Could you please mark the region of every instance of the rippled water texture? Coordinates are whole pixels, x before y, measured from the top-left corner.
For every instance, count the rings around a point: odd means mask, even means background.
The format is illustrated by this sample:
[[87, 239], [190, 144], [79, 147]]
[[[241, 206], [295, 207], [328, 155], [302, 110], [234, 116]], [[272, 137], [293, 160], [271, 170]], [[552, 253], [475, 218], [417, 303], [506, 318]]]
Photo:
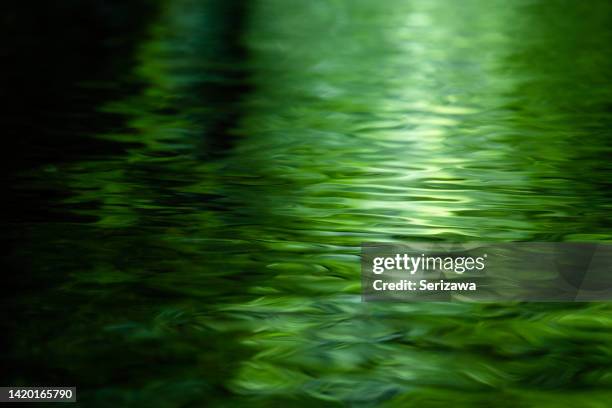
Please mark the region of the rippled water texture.
[[610, 241], [612, 200], [612, 5], [605, 1], [368, 1], [364, 0], [312, 1], [259, 0], [252, 2], [178, 0], [129, 6], [95, 1], [91, 8], [76, 2], [23, 19], [17, 10], [4, 19], [9, 28], [18, 27], [6, 89], [15, 102], [6, 112], [8, 133], [19, 143], [9, 154], [19, 158], [10, 170], [11, 264], [17, 271], [5, 296], [11, 385], [78, 385], [79, 399], [86, 406], [386, 406], [607, 407], [612, 394], [612, 308], [608, 303], [576, 304], [361, 303], [358, 254], [360, 242], [463, 241]]

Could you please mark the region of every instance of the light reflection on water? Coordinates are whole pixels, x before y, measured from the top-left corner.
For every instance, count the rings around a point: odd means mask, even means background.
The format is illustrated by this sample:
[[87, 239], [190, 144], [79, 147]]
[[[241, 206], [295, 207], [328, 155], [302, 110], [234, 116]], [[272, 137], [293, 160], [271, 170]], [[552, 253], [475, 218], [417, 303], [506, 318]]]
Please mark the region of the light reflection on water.
[[[451, 403], [467, 406], [586, 403], [601, 407], [609, 396], [611, 322], [606, 304], [360, 304], [358, 251], [360, 243], [430, 240], [610, 240], [609, 139], [611, 81], [609, 5], [555, 2], [411, 1], [291, 2], [268, 0], [256, 2], [240, 18], [244, 42], [216, 20], [211, 4], [188, 1], [169, 2], [139, 48], [133, 79], [142, 89], [99, 107], [126, 120], [125, 128], [96, 136], [117, 143], [136, 143], [124, 153], [67, 163], [47, 177], [72, 194], [58, 203], [92, 222], [39, 224], [29, 229], [34, 243], [28, 250], [41, 254], [33, 268], [60, 269], [69, 276], [55, 292], [35, 294], [23, 301], [47, 303], [51, 312], [68, 309], [65, 332], [51, 334], [46, 348], [54, 351], [50, 368], [61, 366], [68, 377], [77, 373], [86, 385], [85, 398], [96, 404], [111, 398], [122, 404], [172, 406], [202, 398], [252, 404], [441, 406]], [[119, 369], [130, 378], [125, 387], [115, 380]]]

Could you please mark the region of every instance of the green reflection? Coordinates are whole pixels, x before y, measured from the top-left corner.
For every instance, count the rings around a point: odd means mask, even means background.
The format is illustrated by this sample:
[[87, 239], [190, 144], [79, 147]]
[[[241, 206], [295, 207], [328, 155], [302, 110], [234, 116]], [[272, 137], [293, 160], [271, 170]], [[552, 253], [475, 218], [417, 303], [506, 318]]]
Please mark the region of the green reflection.
[[136, 54], [136, 64], [114, 100], [98, 108], [122, 122], [114, 130], [101, 129], [96, 136], [124, 147], [124, 151], [66, 163], [35, 180], [59, 185], [66, 192], [55, 203], [80, 219], [33, 224], [23, 257], [36, 253], [30, 268], [65, 277], [54, 289], [33, 290], [17, 307], [45, 308], [66, 330], [56, 331], [49, 322], [23, 329], [16, 354], [26, 360], [42, 329], [47, 339], [38, 354], [50, 356], [41, 366], [78, 381], [87, 405], [172, 406], [215, 404], [262, 406], [302, 405], [429, 406], [605, 406], [610, 396], [610, 307], [605, 304], [401, 304], [373, 305], [360, 303], [358, 249], [362, 241], [473, 240], [610, 240], [610, 175], [611, 9], [606, 2], [494, 1], [255, 1], [247, 7], [240, 2], [182, 0], [165, 3]]

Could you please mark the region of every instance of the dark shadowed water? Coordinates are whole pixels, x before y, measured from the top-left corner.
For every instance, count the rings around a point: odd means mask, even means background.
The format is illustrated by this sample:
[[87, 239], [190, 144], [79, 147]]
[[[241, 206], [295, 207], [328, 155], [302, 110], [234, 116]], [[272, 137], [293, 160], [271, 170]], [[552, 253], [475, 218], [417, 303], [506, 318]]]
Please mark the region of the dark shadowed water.
[[179, 0], [158, 3], [76, 2], [34, 11], [14, 5], [1, 24], [12, 33], [4, 79], [6, 135], [16, 142], [5, 154], [13, 159], [9, 168], [10, 274], [4, 296], [8, 385], [77, 385], [79, 399], [85, 406], [387, 406], [607, 407], [612, 396], [612, 307], [608, 303], [576, 304], [361, 303], [358, 253], [361, 242], [458, 241], [612, 241], [612, 4], [605, 1], [301, 1], [265, 0], [250, 2]]

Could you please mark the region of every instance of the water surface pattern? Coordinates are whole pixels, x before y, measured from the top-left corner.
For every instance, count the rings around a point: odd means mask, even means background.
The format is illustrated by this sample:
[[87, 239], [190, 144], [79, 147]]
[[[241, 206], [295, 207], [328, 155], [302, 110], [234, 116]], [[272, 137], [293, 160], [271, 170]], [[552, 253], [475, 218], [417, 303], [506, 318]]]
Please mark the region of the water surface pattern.
[[[607, 241], [611, 240], [612, 181], [612, 4], [604, 1], [317, 1], [260, 0], [252, 2], [178, 0], [159, 3], [139, 32], [134, 28], [125, 41], [105, 43], [110, 55], [56, 79], [62, 104], [41, 104], [44, 120], [25, 129], [38, 135], [28, 147], [30, 161], [14, 169], [14, 196], [28, 202], [14, 222], [16, 246], [10, 260], [21, 269], [16, 290], [4, 300], [19, 322], [9, 323], [12, 382], [21, 385], [76, 385], [83, 406], [155, 407], [236, 406], [606, 407], [612, 397], [612, 308], [608, 303], [576, 304], [361, 303], [358, 247], [362, 242], [463, 241]], [[15, 118], [14, 129], [27, 126]]]

